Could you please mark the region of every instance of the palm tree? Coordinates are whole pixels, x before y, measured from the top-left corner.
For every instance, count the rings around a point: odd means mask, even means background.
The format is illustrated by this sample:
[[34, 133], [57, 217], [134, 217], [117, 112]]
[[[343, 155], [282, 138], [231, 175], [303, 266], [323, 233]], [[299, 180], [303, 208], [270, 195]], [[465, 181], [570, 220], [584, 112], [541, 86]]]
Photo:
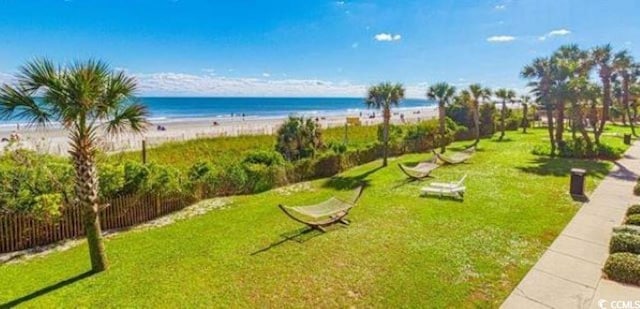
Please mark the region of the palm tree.
[[575, 90], [577, 84], [583, 84], [583, 80], [587, 78], [592, 66], [592, 62], [587, 51], [582, 50], [576, 44], [562, 45], [552, 56], [552, 63], [555, 68], [553, 96], [556, 101], [557, 116], [556, 127], [556, 143], [561, 146], [564, 145], [563, 141], [565, 113], [565, 106], [566, 102], [570, 102], [572, 115], [571, 120], [573, 137], [575, 138], [576, 129], [585, 130], [580, 122], [581, 110], [579, 99], [581, 93]]
[[507, 107], [506, 105], [507, 101], [512, 102], [516, 95], [514, 91], [509, 89], [501, 88], [494, 92], [496, 96], [502, 100], [501, 117], [501, 134], [499, 138], [500, 141], [504, 138], [505, 134], [506, 125], [505, 122]]
[[527, 129], [529, 125], [529, 121], [528, 116], [529, 112], [528, 109], [531, 102], [531, 97], [527, 95], [521, 95], [520, 97], [520, 101], [522, 105], [523, 109], [523, 116], [521, 124], [522, 128], [522, 133], [527, 133]]
[[532, 88], [532, 92], [536, 97], [536, 101], [545, 108], [548, 127], [548, 132], [550, 140], [551, 152], [551, 156], [555, 155], [556, 145], [554, 133], [553, 113], [554, 105], [553, 101], [551, 99], [551, 88], [553, 85], [553, 67], [549, 58], [535, 58], [532, 63], [524, 67], [521, 72], [522, 77], [532, 80], [528, 85]]
[[611, 89], [612, 75], [614, 70], [612, 60], [612, 47], [608, 44], [603, 46], [598, 46], [591, 51], [591, 59], [597, 67], [599, 76], [602, 84], [602, 117], [599, 126], [595, 132], [594, 136], [596, 144], [599, 144], [600, 138], [606, 123], [609, 119], [609, 112], [611, 105]]
[[387, 82], [381, 83], [375, 86], [371, 86], [368, 90], [367, 97], [365, 100], [366, 105], [371, 108], [382, 109], [383, 111], [383, 166], [387, 166], [389, 134], [389, 126], [391, 114], [390, 110], [392, 106], [398, 106], [404, 97], [405, 90], [402, 84], [399, 83], [393, 84]]
[[[442, 139], [445, 137], [446, 131], [446, 110], [445, 112], [446, 105], [450, 104], [451, 100], [455, 97], [456, 88], [452, 86], [445, 82], [441, 82], [430, 86], [426, 95], [428, 99], [435, 100], [438, 102], [439, 118], [439, 133]], [[446, 150], [446, 146], [443, 141], [441, 147], [441, 151], [443, 154]]]
[[633, 58], [626, 49], [615, 54], [612, 64], [615, 71], [621, 78], [622, 105], [628, 118], [633, 136], [637, 136], [634, 125], [635, 119], [631, 112], [630, 103], [630, 92], [631, 86], [635, 81], [638, 76], [640, 76], [640, 69], [639, 65], [635, 63]]
[[480, 84], [473, 84], [469, 86], [468, 93], [469, 93], [472, 105], [472, 110], [474, 125], [474, 134], [476, 139], [474, 145], [478, 144], [480, 140], [480, 119], [479, 110], [480, 102], [490, 99], [492, 94], [491, 89], [487, 88], [483, 88]]
[[50, 60], [40, 59], [28, 63], [22, 67], [14, 85], [3, 85], [0, 89], [0, 115], [6, 118], [13, 117], [28, 121], [32, 125], [44, 127], [54, 122], [59, 122], [69, 135], [70, 153], [75, 171], [75, 191], [74, 204], [82, 210], [82, 220], [87, 237], [92, 269], [97, 272], [108, 269], [108, 264], [101, 237], [101, 228], [99, 218], [99, 190], [96, 166], [96, 155], [100, 133], [117, 134], [127, 130], [139, 132], [145, 131], [147, 111], [145, 106], [135, 103], [133, 96], [137, 88], [137, 83], [134, 78], [126, 76], [123, 72], [114, 72], [103, 62], [91, 60], [84, 62], [78, 62], [67, 67], [55, 66]]

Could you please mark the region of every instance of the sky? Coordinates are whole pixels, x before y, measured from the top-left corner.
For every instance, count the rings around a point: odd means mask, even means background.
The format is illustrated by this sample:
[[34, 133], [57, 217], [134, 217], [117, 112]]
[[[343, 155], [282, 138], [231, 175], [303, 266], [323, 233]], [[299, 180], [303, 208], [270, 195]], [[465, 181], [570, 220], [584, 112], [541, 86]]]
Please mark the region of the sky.
[[609, 43], [617, 50], [628, 49], [637, 58], [640, 45], [640, 0], [454, 0], [393, 1], [258, 0], [248, 1], [160, 0], [122, 0], [100, 1], [78, 0], [0, 0], [0, 81], [9, 83], [20, 66], [35, 58], [46, 57], [62, 64], [93, 58], [104, 60], [117, 70], [123, 70], [139, 79], [140, 96], [272, 96], [363, 97], [367, 86], [384, 81], [399, 82], [405, 85], [408, 97], [423, 98], [428, 85], [445, 80], [461, 89], [475, 82], [491, 87], [509, 87], [523, 92], [526, 82], [519, 77], [520, 69], [536, 57], [546, 56], [562, 44], [575, 43], [584, 48]]

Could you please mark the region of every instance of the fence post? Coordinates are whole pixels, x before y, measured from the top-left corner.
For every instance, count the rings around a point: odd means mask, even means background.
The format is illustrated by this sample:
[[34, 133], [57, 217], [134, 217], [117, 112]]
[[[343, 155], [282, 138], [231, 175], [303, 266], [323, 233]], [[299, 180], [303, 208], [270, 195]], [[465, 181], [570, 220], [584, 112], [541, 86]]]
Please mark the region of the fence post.
[[142, 142], [142, 163], [145, 164], [146, 164], [147, 160], [146, 145], [146, 139], [143, 139]]

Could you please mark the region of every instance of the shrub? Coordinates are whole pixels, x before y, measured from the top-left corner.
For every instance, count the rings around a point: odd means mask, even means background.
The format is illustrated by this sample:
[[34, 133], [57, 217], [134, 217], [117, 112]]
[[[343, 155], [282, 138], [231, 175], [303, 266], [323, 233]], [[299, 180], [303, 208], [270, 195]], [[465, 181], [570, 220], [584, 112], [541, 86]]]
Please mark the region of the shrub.
[[[403, 133], [403, 129], [401, 126], [390, 124], [389, 127], [389, 146], [401, 144], [402, 143]], [[384, 130], [382, 129], [384, 128], [383, 124], [379, 124], [377, 128], [377, 136], [378, 142], [382, 144], [384, 142], [383, 135]]]
[[640, 214], [633, 214], [628, 216], [625, 222], [625, 224], [640, 226]]
[[609, 279], [624, 283], [640, 285], [640, 255], [628, 253], [615, 253], [610, 255], [606, 262], [603, 270]]
[[243, 163], [256, 164], [262, 164], [268, 166], [278, 165], [282, 166], [285, 164], [285, 160], [279, 152], [266, 150], [256, 150], [258, 151], [253, 151], [247, 154], [243, 160]]
[[120, 164], [116, 165], [112, 164], [101, 164], [98, 169], [100, 193], [100, 197], [104, 199], [114, 197], [122, 193], [125, 183], [125, 176], [124, 165]]
[[626, 213], [627, 216], [636, 214], [640, 214], [640, 204], [636, 204], [629, 207]]
[[640, 235], [640, 226], [628, 225], [622, 225], [620, 226], [614, 227], [613, 230], [614, 233], [625, 233], [637, 235]]
[[245, 162], [244, 167], [247, 177], [246, 187], [249, 192], [262, 192], [287, 183], [286, 171], [283, 165], [277, 165], [269, 166], [264, 164], [246, 163]]
[[640, 254], [640, 235], [636, 235], [628, 233], [615, 233], [612, 237], [609, 245], [609, 249], [610, 253], [625, 252]]
[[634, 195], [639, 196], [640, 196], [640, 181], [636, 183], [633, 189], [633, 191]]
[[276, 150], [285, 158], [290, 161], [298, 160], [303, 158], [315, 156], [316, 152], [323, 147], [322, 136], [320, 128], [315, 121], [310, 118], [306, 119], [302, 117], [289, 117], [287, 121], [277, 130]]
[[346, 152], [347, 150], [347, 146], [345, 143], [341, 142], [332, 142], [328, 144], [328, 148], [332, 151], [337, 154], [342, 154]]

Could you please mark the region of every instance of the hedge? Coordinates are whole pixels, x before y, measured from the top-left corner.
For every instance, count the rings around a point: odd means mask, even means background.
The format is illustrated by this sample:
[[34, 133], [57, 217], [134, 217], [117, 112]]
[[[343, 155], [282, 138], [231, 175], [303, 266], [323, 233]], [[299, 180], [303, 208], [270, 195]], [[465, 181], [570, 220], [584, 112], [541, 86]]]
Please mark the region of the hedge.
[[625, 233], [637, 235], [640, 235], [640, 226], [628, 225], [620, 225], [622, 226], [615, 227], [613, 228], [613, 232], [616, 233]]
[[611, 253], [626, 252], [640, 254], [640, 235], [636, 235], [628, 233], [615, 233], [612, 237], [609, 246], [609, 252]]
[[640, 285], [640, 255], [629, 253], [615, 253], [610, 255], [606, 262], [603, 270], [609, 279], [620, 282], [625, 283]]
[[640, 214], [633, 214], [628, 216], [625, 222], [625, 224], [634, 225], [640, 225]]
[[640, 214], [640, 204], [635, 204], [637, 205], [631, 205], [633, 206], [629, 207], [626, 213], [627, 217], [628, 216], [636, 214]]

